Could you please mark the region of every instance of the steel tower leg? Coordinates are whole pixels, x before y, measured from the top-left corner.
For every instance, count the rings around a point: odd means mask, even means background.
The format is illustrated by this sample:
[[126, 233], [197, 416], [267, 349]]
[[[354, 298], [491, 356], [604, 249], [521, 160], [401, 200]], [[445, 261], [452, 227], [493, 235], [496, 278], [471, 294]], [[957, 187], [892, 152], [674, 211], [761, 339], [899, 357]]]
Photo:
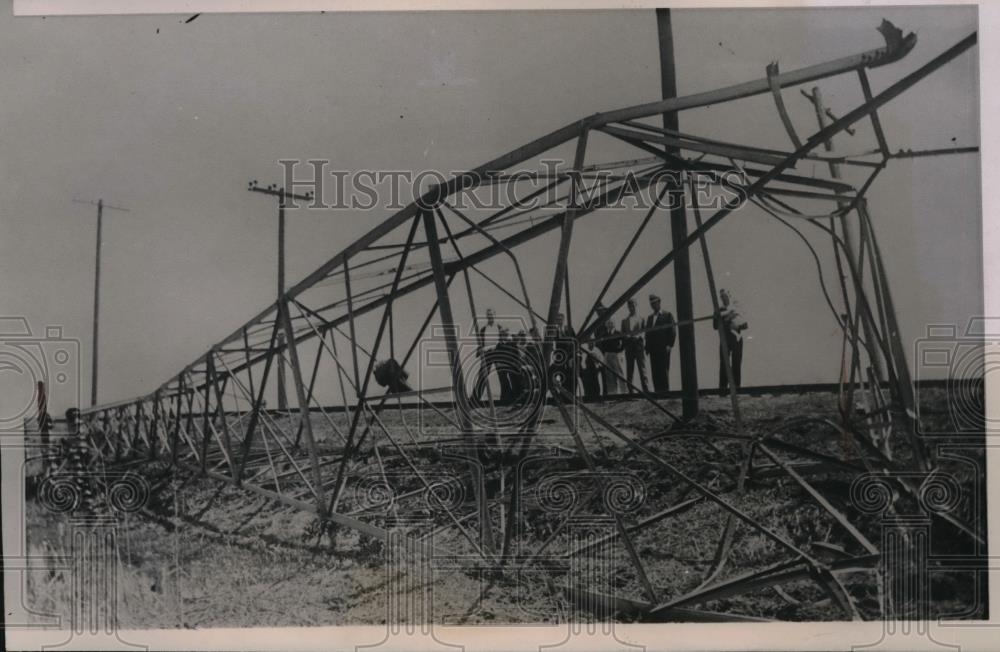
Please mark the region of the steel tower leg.
[[[676, 205], [671, 202], [670, 217], [672, 247], [677, 253], [673, 266], [677, 319], [680, 324], [677, 328], [681, 372], [682, 406], [682, 415], [686, 420], [695, 417], [699, 412], [696, 346], [693, 318], [693, 307], [688, 247], [678, 248], [679, 244], [685, 241], [688, 234], [686, 210], [683, 201]], [[677, 96], [671, 17], [671, 9], [656, 9], [659, 38], [662, 96], [666, 100]], [[663, 128], [675, 131], [679, 130], [678, 112], [665, 112], [663, 116]], [[680, 170], [676, 170], [676, 189], [683, 198], [683, 185], [680, 179]], [[665, 146], [668, 154], [679, 155], [677, 147]]]

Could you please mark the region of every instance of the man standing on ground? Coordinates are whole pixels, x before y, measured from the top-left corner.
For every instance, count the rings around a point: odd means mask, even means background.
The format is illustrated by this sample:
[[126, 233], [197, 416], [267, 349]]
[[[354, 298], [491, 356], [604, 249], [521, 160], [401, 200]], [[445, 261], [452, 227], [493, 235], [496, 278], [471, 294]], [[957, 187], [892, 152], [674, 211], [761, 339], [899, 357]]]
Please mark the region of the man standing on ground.
[[733, 377], [733, 386], [738, 390], [741, 385], [741, 370], [743, 354], [743, 336], [741, 332], [749, 327], [737, 303], [730, 292], [725, 289], [720, 289], [719, 294], [720, 302], [719, 313], [713, 321], [713, 326], [722, 333], [727, 347], [723, 350], [720, 337], [720, 354], [719, 389], [720, 395], [725, 396], [728, 391], [727, 361], [731, 369]]
[[580, 373], [585, 398], [598, 398], [601, 394], [601, 375], [600, 362], [598, 358], [599, 353], [592, 343], [588, 343], [584, 352], [585, 360]]
[[[476, 383], [473, 391], [474, 403], [482, 406], [483, 394], [489, 392], [489, 376], [491, 368], [495, 366], [495, 348], [500, 340], [499, 326], [495, 321], [495, 311], [490, 307], [486, 312], [486, 324], [479, 329], [477, 336], [479, 367]], [[493, 400], [500, 397], [493, 396]]]
[[675, 320], [670, 312], [661, 310], [661, 301], [659, 296], [651, 293], [649, 300], [652, 312], [646, 321], [645, 350], [650, 359], [650, 370], [655, 392], [660, 393], [669, 391], [669, 377], [670, 353], [676, 338]]
[[[633, 377], [634, 371], [638, 370], [639, 385], [644, 393], [648, 391], [645, 369], [645, 355], [643, 349], [643, 338], [641, 332], [643, 326], [642, 321], [637, 314], [637, 301], [632, 298], [627, 301], [628, 315], [621, 321], [621, 332], [623, 336], [624, 350], [626, 365], [626, 377], [628, 384], [634, 386]], [[630, 391], [631, 387], [625, 388]]]

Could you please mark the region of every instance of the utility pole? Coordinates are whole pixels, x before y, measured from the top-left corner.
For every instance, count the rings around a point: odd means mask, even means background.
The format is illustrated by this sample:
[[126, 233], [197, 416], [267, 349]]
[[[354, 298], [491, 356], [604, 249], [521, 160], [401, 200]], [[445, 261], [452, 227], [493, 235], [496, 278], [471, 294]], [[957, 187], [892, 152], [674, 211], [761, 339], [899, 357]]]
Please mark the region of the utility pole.
[[97, 206], [96, 252], [92, 335], [92, 357], [91, 406], [97, 405], [98, 380], [99, 323], [101, 254], [102, 242], [103, 209], [129, 212], [129, 209], [104, 204], [102, 198], [95, 201], [87, 201], [74, 199], [73, 202]]
[[[677, 320], [680, 324], [677, 328], [680, 353], [682, 402], [682, 414], [685, 419], [692, 419], [699, 413], [697, 368], [689, 255], [687, 247], [678, 250], [678, 246], [688, 236], [686, 211], [683, 200], [670, 208], [671, 242], [676, 254], [673, 263]], [[659, 40], [662, 95], [664, 99], [675, 98], [677, 94], [671, 15], [671, 9], [656, 9]], [[679, 122], [677, 112], [663, 113], [663, 125], [666, 130], [679, 131]], [[668, 145], [665, 150], [668, 154], [679, 155], [679, 149]], [[684, 185], [678, 175], [677, 189], [683, 192]], [[681, 169], [674, 172], [680, 176]]]
[[[278, 230], [277, 295], [279, 302], [285, 291], [285, 211], [288, 199], [296, 199], [306, 201], [311, 201], [313, 197], [312, 192], [301, 195], [288, 192], [283, 188], [273, 184], [263, 188], [259, 186], [257, 180], [253, 180], [248, 185], [248, 191], [278, 197]], [[277, 364], [276, 372], [278, 409], [283, 411], [287, 409], [287, 400], [284, 359], [279, 355], [276, 360]], [[280, 348], [284, 342], [284, 334], [279, 328], [276, 344]]]

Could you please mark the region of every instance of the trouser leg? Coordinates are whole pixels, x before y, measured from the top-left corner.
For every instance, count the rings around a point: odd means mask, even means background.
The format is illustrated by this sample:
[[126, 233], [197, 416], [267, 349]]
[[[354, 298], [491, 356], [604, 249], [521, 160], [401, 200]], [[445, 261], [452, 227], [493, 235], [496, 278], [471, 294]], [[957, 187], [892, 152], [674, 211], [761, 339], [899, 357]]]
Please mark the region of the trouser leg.
[[500, 386], [500, 399], [503, 403], [510, 399], [510, 382], [508, 370], [503, 366], [498, 366], [498, 378]]
[[606, 367], [609, 389], [607, 393], [610, 394], [618, 393], [619, 389], [619, 377], [621, 374], [621, 363], [619, 353], [608, 353], [606, 356]]
[[639, 378], [639, 387], [641, 387], [643, 391], [648, 391], [648, 385], [646, 377], [644, 354], [640, 351], [632, 355], [635, 360]]
[[[627, 349], [625, 352], [628, 384], [625, 389], [631, 391], [631, 387], [640, 387], [644, 391], [648, 391], [647, 382], [645, 372], [645, 362], [643, 352]], [[634, 379], [634, 373], [638, 371], [638, 383]]]
[[664, 358], [664, 391], [669, 391], [669, 380], [670, 366], [671, 348], [668, 348], [665, 353]]
[[488, 382], [489, 369], [491, 362], [490, 357], [486, 354], [480, 354], [480, 363], [473, 392], [475, 402], [481, 402]]
[[732, 349], [732, 361], [734, 385], [737, 389], [741, 387], [741, 371], [743, 352], [743, 339], [741, 338], [736, 340]]
[[725, 394], [728, 390], [728, 377], [726, 367], [726, 353], [720, 342], [719, 357], [720, 362], [719, 367], [719, 390], [720, 394]]
[[655, 393], [667, 391], [666, 363], [661, 353], [655, 353], [649, 355], [650, 371]]

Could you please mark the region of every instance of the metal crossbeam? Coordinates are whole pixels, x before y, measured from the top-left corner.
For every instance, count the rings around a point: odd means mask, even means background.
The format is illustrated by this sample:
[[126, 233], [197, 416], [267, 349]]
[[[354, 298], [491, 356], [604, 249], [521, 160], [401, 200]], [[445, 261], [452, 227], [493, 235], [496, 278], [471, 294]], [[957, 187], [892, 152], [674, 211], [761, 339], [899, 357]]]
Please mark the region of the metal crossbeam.
[[[244, 489], [380, 539], [388, 537], [384, 507], [397, 511], [417, 500], [441, 517], [419, 536], [421, 545], [445, 537], [458, 554], [472, 554], [490, 571], [504, 572], [553, 565], [621, 543], [643, 597], [608, 596], [576, 584], [562, 586], [571, 598], [615, 612], [632, 611], [648, 619], [743, 619], [692, 607], [764, 587], [812, 579], [849, 618], [860, 614], [837, 572], [872, 568], [880, 556], [877, 544], [811, 481], [812, 474], [898, 468], [844, 413], [840, 423], [817, 420], [792, 423], [834, 431], [857, 449], [845, 458], [782, 440], [781, 431], [754, 434], [743, 419], [731, 370], [727, 370], [736, 431], [690, 429], [658, 400], [616, 373], [621, 381], [675, 423], [640, 442], [550, 375], [556, 342], [552, 336], [529, 342], [540, 351], [542, 408], [548, 395], [573, 439], [573, 448], [554, 446], [562, 461], [599, 490], [607, 488], [596, 457], [569, 415], [570, 406], [585, 416], [596, 439], [609, 435], [634, 456], [627, 458], [678, 480], [678, 495], [642, 516], [605, 513], [614, 530], [578, 546], [557, 550], [568, 525], [560, 524], [542, 541], [523, 541], [525, 492], [541, 483], [545, 470], [524, 476], [520, 463], [546, 440], [536, 421], [524, 423], [504, 438], [477, 420], [479, 407], [470, 400], [460, 344], [462, 299], [453, 302], [452, 280], [461, 272], [473, 329], [480, 331], [470, 270], [498, 288], [545, 329], [569, 309], [575, 222], [646, 190], [664, 197], [663, 172], [678, 173], [693, 199], [695, 230], [675, 232], [670, 251], [628, 284], [607, 309], [614, 313], [692, 246], [700, 247], [713, 300], [713, 315], [682, 318], [681, 326], [692, 329], [720, 315], [706, 232], [749, 201], [772, 213], [798, 210], [774, 198], [837, 201], [827, 232], [835, 254], [848, 250], [840, 286], [854, 285], [853, 318], [841, 324], [846, 331], [863, 318], [866, 337], [845, 337], [855, 358], [859, 349], [885, 364], [897, 402], [908, 417], [905, 443], [917, 456], [917, 470], [926, 471], [926, 456], [915, 433], [915, 399], [884, 267], [864, 195], [890, 159], [966, 152], [968, 148], [889, 154], [877, 111], [976, 43], [975, 33], [878, 94], [871, 94], [865, 70], [901, 59], [916, 45], [913, 34], [881, 48], [783, 74], [773, 65], [765, 78], [712, 91], [600, 113], [570, 124], [443, 183], [361, 236], [291, 288], [279, 292], [277, 300], [149, 395], [83, 410], [84, 426], [104, 462], [166, 464]], [[789, 130], [796, 149], [790, 152], [727, 143], [639, 122], [643, 119], [770, 93], [783, 113], [779, 90], [855, 72], [863, 91], [864, 102], [803, 140]], [[803, 545], [757, 519], [739, 504], [759, 452], [771, 462], [753, 479], [789, 478], [866, 554], [824, 565]], [[526, 210], [511, 203], [484, 215], [459, 209], [456, 195], [486, 184], [515, 183], [496, 174], [576, 141], [572, 171], [624, 170], [594, 197], [580, 201], [582, 174], [567, 174], [542, 188], [549, 191], [570, 180], [569, 205]], [[671, 597], [658, 587], [636, 540], [697, 506], [716, 510], [725, 530], [716, 543], [716, 563], [698, 589]], [[394, 360], [397, 338], [392, 306], [408, 296], [431, 307], [401, 362], [404, 369], [422, 343], [444, 342], [450, 384], [438, 389], [455, 397], [452, 408], [434, 406], [426, 387], [375, 397], [372, 381], [386, 342]], [[813, 151], [863, 118], [872, 122], [882, 163], [856, 162], [873, 171], [858, 190], [837, 179], [814, 179], [788, 173], [800, 159], [834, 161]], [[719, 469], [728, 451], [741, 450], [734, 492], [712, 489], [703, 478], [657, 451], [674, 438], [692, 439]], [[528, 283], [514, 250], [558, 230], [560, 236], [544, 316], [531, 307]], [[768, 567], [736, 577], [721, 576], [738, 526], [768, 539], [781, 559]], [[579, 323], [578, 344], [596, 343], [594, 310], [619, 279], [655, 211], [653, 205], [616, 260], [596, 301]], [[716, 213], [703, 221], [695, 197], [698, 174], [726, 190], [723, 172], [744, 171], [747, 184]], [[588, 164], [588, 142], [594, 132], [602, 132], [655, 157]], [[398, 471], [408, 478], [391, 500], [366, 505], [354, 494], [373, 453], [379, 481], [391, 486]], [[414, 396], [432, 408], [444, 431], [435, 439], [413, 431], [404, 418], [402, 398]], [[271, 370], [290, 364], [297, 398], [295, 409], [268, 410], [265, 400], [283, 385]], [[460, 468], [471, 497], [450, 504], [437, 493], [436, 476], [445, 468]], [[338, 427], [321, 402], [323, 371], [337, 374], [345, 423]], [[835, 223], [856, 213], [864, 235], [858, 252], [846, 248]], [[401, 425], [414, 445], [396, 437], [383, 409], [397, 397]], [[516, 289], [479, 266], [493, 260], [509, 263]], [[282, 216], [287, 196], [283, 189], [249, 189], [279, 197]], [[490, 400], [491, 419], [512, 406]], [[974, 538], [976, 531], [950, 516], [941, 516]], [[683, 158], [686, 151], [717, 158], [717, 162]], [[429, 257], [429, 267], [411, 259], [419, 252]], [[429, 463], [429, 449], [449, 452]], [[445, 260], [442, 247], [452, 247], [457, 257]], [[512, 229], [504, 238], [492, 234], [499, 228]], [[720, 324], [720, 348], [727, 350]], [[435, 317], [443, 331], [435, 336]], [[919, 488], [903, 484], [911, 495]]]

